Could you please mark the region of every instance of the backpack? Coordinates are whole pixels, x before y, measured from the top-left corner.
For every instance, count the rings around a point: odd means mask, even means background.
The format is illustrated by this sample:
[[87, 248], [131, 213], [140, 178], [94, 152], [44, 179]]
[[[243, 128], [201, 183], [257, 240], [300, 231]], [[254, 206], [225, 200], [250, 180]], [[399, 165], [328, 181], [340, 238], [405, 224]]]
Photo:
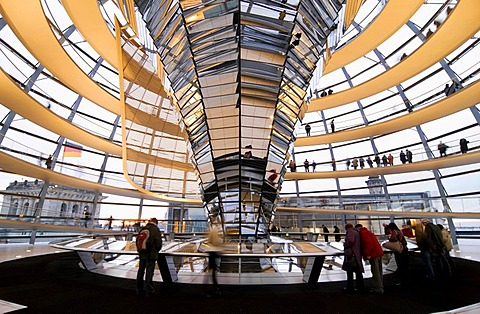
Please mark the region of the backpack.
[[146, 228], [142, 228], [138, 234], [136, 240], [137, 252], [142, 253], [146, 253], [149, 249], [150, 251], [150, 231]]

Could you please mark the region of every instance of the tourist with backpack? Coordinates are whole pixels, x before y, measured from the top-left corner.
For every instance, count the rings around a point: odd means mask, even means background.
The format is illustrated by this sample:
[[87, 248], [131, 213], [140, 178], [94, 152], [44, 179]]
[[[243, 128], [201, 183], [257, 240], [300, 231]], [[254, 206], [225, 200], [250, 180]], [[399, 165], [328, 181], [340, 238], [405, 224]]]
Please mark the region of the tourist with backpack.
[[139, 232], [136, 240], [137, 250], [139, 254], [139, 266], [137, 274], [136, 285], [137, 295], [142, 296], [151, 296], [154, 292], [153, 278], [155, 265], [158, 258], [158, 253], [162, 247], [162, 242], [161, 233], [157, 226], [158, 222], [157, 218], [151, 218], [147, 224]]
[[382, 257], [384, 254], [383, 250], [377, 238], [371, 231], [359, 224], [354, 227], [359, 231], [361, 243], [361, 250], [363, 259], [369, 261], [371, 268], [372, 277], [373, 283], [373, 288], [369, 291], [372, 293], [379, 294], [383, 294], [384, 290], [383, 285], [383, 280]]

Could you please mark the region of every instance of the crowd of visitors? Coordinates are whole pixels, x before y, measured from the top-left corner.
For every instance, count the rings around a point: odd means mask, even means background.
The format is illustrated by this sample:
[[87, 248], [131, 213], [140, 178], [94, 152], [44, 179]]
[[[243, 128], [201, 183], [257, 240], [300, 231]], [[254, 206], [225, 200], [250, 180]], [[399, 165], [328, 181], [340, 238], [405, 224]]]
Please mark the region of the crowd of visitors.
[[325, 97], [325, 96], [333, 94], [333, 90], [331, 89], [329, 89], [328, 92], [328, 94], [326, 90], [323, 90], [321, 94], [320, 93], [320, 97]]
[[381, 245], [379, 240], [371, 231], [359, 224], [354, 227], [350, 222], [345, 225], [344, 256], [342, 268], [347, 274], [347, 283], [344, 289], [348, 292], [365, 292], [365, 285], [363, 279], [364, 269], [362, 259], [369, 262], [372, 275], [372, 286], [369, 293], [380, 294], [384, 293], [382, 256], [393, 254], [397, 267], [395, 274], [397, 278], [396, 286], [408, 287], [411, 282], [409, 267], [409, 254], [407, 238], [416, 241], [425, 269], [425, 280], [450, 279], [455, 268], [455, 264], [449, 252], [454, 248], [449, 231], [440, 224], [436, 225], [427, 219], [422, 219], [420, 223], [415, 226], [415, 234], [409, 224], [403, 225], [401, 231], [395, 223], [383, 224], [385, 233], [389, 239]]
[[416, 240], [424, 263], [425, 268], [426, 278], [430, 280], [435, 280], [435, 274], [433, 264], [434, 262], [438, 264], [441, 273], [444, 278], [451, 278], [451, 271], [454, 266], [453, 261], [451, 265], [446, 257], [450, 255], [446, 243], [448, 240], [444, 240], [444, 237], [440, 228], [427, 219], [423, 219], [420, 226], [415, 229]]
[[[304, 165], [305, 172], [310, 172], [310, 167], [312, 168], [312, 172], [315, 172], [317, 164], [315, 161], [309, 162], [308, 159], [304, 159], [306, 160], [303, 163], [303, 167]], [[295, 161], [291, 160], [289, 162], [288, 169], [289, 167], [291, 172], [296, 172], [297, 168]]]
[[[376, 167], [382, 167], [393, 166], [395, 158], [391, 153], [381, 155], [375, 154], [372, 159], [370, 156], [365, 157], [361, 156], [345, 160], [346, 168], [349, 171], [352, 167], [354, 170], [363, 169], [368, 166], [368, 167], [373, 168], [376, 164]], [[408, 149], [404, 150], [401, 150], [399, 154], [399, 159], [401, 164], [413, 163], [413, 153]], [[469, 149], [468, 145], [470, 142], [464, 138], [459, 140], [460, 152], [463, 154], [467, 153]], [[305, 172], [310, 172], [310, 166], [312, 169], [314, 173], [318, 164], [314, 161], [310, 162], [305, 158], [304, 165]], [[440, 141], [437, 148], [441, 157], [447, 156], [447, 150], [449, 146]], [[296, 167], [295, 163], [292, 159], [289, 164], [289, 167], [292, 172], [296, 172]], [[332, 158], [331, 164], [333, 172], [337, 170], [336, 164], [336, 160]]]
[[[346, 273], [347, 277], [345, 291], [350, 293], [365, 292], [380, 294], [384, 293], [383, 271], [384, 257], [393, 254], [397, 268], [394, 275], [398, 280], [396, 285], [406, 288], [411, 284], [409, 266], [410, 260], [407, 238], [411, 241], [416, 241], [425, 269], [425, 280], [431, 280], [450, 279], [456, 266], [449, 252], [454, 248], [449, 231], [440, 224], [436, 225], [426, 218], [412, 228], [410, 221], [400, 229], [394, 222], [383, 224], [384, 232], [388, 237], [387, 241], [382, 244], [374, 233], [361, 224], [354, 225], [350, 223], [345, 224], [345, 232], [343, 245], [344, 253], [342, 268]], [[137, 250], [139, 254], [139, 268], [137, 274], [136, 289], [138, 295], [152, 295], [154, 291], [153, 275], [155, 264], [159, 257], [158, 253], [162, 247], [162, 240], [160, 231], [157, 226], [159, 221], [155, 218], [151, 218], [145, 226], [139, 230], [136, 242]], [[212, 274], [213, 292], [206, 296], [220, 296], [221, 294], [217, 281], [216, 274], [218, 267], [216, 260], [217, 254], [221, 249], [221, 242], [218, 235], [218, 230], [210, 230], [208, 235], [209, 255], [208, 268]], [[365, 270], [363, 260], [369, 263], [372, 277], [370, 290], [366, 290], [363, 274]], [[322, 232], [325, 242], [329, 244], [330, 229], [323, 223]], [[340, 242], [342, 237], [338, 226], [333, 226], [333, 233], [335, 242]], [[274, 232], [280, 231], [274, 224], [269, 231]], [[399, 249], [394, 249], [385, 243], [397, 244]], [[142, 237], [143, 232], [146, 236]]]

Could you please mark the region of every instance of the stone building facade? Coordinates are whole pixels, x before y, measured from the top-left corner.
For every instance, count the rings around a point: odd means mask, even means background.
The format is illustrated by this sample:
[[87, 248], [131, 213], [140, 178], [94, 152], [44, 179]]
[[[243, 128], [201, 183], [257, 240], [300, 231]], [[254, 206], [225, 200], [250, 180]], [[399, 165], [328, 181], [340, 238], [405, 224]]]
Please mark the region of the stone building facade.
[[[60, 186], [55, 184], [49, 184], [43, 207], [39, 209], [39, 196], [45, 182], [40, 180], [30, 181], [26, 180], [22, 182], [13, 181], [5, 190], [1, 191], [3, 195], [3, 200], [0, 212], [3, 218], [12, 219], [20, 219], [29, 221], [33, 221], [37, 218], [42, 223], [76, 226], [84, 226], [87, 217], [91, 218], [95, 221], [98, 217], [100, 212], [100, 204], [94, 211], [93, 204], [95, 196], [95, 192], [64, 186]], [[98, 202], [106, 198], [99, 193]]]

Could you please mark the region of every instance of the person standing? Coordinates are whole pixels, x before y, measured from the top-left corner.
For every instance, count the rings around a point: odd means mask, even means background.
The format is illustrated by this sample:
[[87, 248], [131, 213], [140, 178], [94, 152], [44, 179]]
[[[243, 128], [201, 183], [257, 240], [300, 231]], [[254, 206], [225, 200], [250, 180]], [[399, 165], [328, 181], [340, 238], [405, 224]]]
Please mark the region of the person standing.
[[330, 241], [328, 241], [329, 237], [329, 232], [330, 234], [328, 227], [326, 227], [323, 223], [322, 226], [322, 230], [324, 237], [324, 239], [326, 243]]
[[111, 230], [112, 228], [113, 216], [111, 215], [108, 220], [108, 230]]
[[45, 164], [47, 169], [51, 169], [52, 167], [53, 159], [52, 155], [49, 155], [49, 156], [46, 160]]
[[451, 236], [449, 231], [443, 227], [444, 226], [440, 224], [436, 224], [441, 231], [446, 250], [445, 256], [449, 264], [450, 268], [451, 271], [455, 269], [456, 267], [454, 262], [450, 254], [450, 251], [454, 248]]
[[[347, 292], [362, 291], [364, 290], [364, 286], [363, 275], [364, 270], [362, 262], [361, 246], [361, 242], [359, 232], [355, 229], [351, 223], [347, 223], [345, 226], [346, 233], [344, 245], [344, 262], [342, 268], [347, 274], [347, 286], [345, 289]], [[347, 260], [354, 260], [354, 265], [348, 263]], [[355, 287], [353, 276], [355, 272]]]
[[296, 163], [292, 160], [290, 160], [289, 165], [291, 172], [296, 172]]
[[389, 163], [388, 160], [388, 159], [386, 155], [383, 155], [382, 158], [382, 162], [384, 167], [387, 167]]
[[358, 167], [358, 160], [355, 156], [352, 161], [352, 165], [355, 171]]
[[305, 127], [306, 135], [309, 136], [310, 136], [311, 126], [308, 124], [307, 123]]
[[359, 160], [359, 164], [361, 169], [363, 169], [365, 165], [365, 161], [363, 157], [360, 157]]
[[392, 222], [387, 225], [390, 234], [389, 241], [394, 242], [398, 241], [402, 244], [403, 248], [402, 252], [398, 253], [399, 252], [394, 252], [395, 260], [397, 265], [397, 269], [400, 279], [399, 285], [404, 286], [402, 287], [407, 287], [409, 283], [409, 256], [407, 244], [405, 237], [396, 224]]
[[373, 162], [371, 158], [370, 157], [369, 155], [366, 160], [366, 161], [370, 168], [374, 167], [373, 166]]
[[90, 212], [86, 209], [84, 211], [84, 227], [87, 228], [88, 228], [88, 226], [91, 216]]
[[442, 274], [446, 277], [451, 277], [450, 267], [445, 257], [446, 249], [440, 229], [434, 224], [427, 219], [422, 219], [422, 225], [424, 229], [420, 228], [417, 230], [416, 235], [417, 244], [421, 251], [421, 254], [425, 267], [427, 279], [434, 279], [435, 275], [432, 264], [432, 259], [436, 259], [439, 263]]
[[207, 297], [220, 296], [221, 292], [219, 288], [217, 279], [216, 274], [218, 269], [217, 262], [218, 253], [221, 251], [222, 240], [220, 237], [218, 229], [212, 225], [208, 234], [208, 241], [207, 239], [208, 247], [207, 252], [209, 253], [208, 264], [208, 269], [212, 272], [212, 276], [213, 290], [211, 293], [207, 294]]
[[413, 159], [413, 154], [410, 150], [406, 149], [406, 155], [408, 163], [412, 163]]
[[315, 161], [312, 161], [311, 165], [312, 167], [312, 172], [315, 172], [316, 168], [316, 164], [317, 165]]
[[447, 84], [445, 85], [444, 92], [446, 96], [449, 96], [456, 92], [455, 85], [455, 83], [450, 84], [452, 85]]
[[350, 159], [347, 159], [346, 162], [346, 170], [349, 170], [349, 168], [351, 164], [351, 163]]
[[145, 250], [139, 250], [143, 246], [139, 242], [140, 237], [137, 235], [137, 251], [139, 251], [139, 266], [136, 279], [136, 291], [138, 296], [151, 296], [154, 292], [153, 277], [154, 273], [155, 263], [158, 258], [158, 253], [162, 247], [162, 240], [160, 231], [157, 226], [158, 222], [157, 218], [151, 218], [145, 226], [140, 230], [139, 235], [143, 230], [147, 230], [149, 235], [145, 246]]
[[335, 238], [335, 242], [340, 242], [341, 240], [340, 229], [336, 226], [332, 227], [334, 228], [334, 233], [333, 231]]
[[446, 84], [444, 88], [444, 92], [445, 96], [449, 96], [450, 92], [450, 85], [448, 84]]
[[381, 161], [379, 156], [377, 155], [375, 155], [374, 160], [378, 168], [379, 166], [380, 168]]
[[330, 123], [331, 131], [333, 134], [335, 132], [335, 128], [334, 119], [332, 119]]
[[383, 286], [383, 280], [382, 257], [384, 254], [383, 250], [377, 238], [371, 231], [359, 224], [354, 227], [359, 231], [361, 242], [361, 247], [362, 255], [364, 260], [368, 260], [370, 264], [373, 282], [373, 287], [370, 292], [377, 294], [383, 294], [384, 291]]
[[459, 142], [462, 155], [463, 154], [468, 152], [468, 145], [469, 141], [468, 141], [464, 138], [461, 138]]
[[394, 162], [394, 158], [392, 154], [390, 153], [387, 158], [388, 158], [388, 164], [391, 166], [393, 166]]
[[407, 161], [406, 154], [402, 151], [404, 150], [401, 150], [400, 155], [400, 160], [402, 164], [405, 164]]
[[441, 141], [440, 142], [438, 145], [438, 150], [440, 154], [440, 157], [445, 156], [446, 158], [447, 154], [446, 153], [448, 146]]
[[245, 152], [244, 157], [244, 158], [248, 159], [252, 158], [253, 154], [252, 156], [252, 150], [251, 152], [252, 146], [253, 145], [249, 145], [245, 146], [245, 149], [249, 149], [249, 150]]
[[305, 172], [309, 172], [309, 161], [306, 159], [305, 158], [304, 164]]

